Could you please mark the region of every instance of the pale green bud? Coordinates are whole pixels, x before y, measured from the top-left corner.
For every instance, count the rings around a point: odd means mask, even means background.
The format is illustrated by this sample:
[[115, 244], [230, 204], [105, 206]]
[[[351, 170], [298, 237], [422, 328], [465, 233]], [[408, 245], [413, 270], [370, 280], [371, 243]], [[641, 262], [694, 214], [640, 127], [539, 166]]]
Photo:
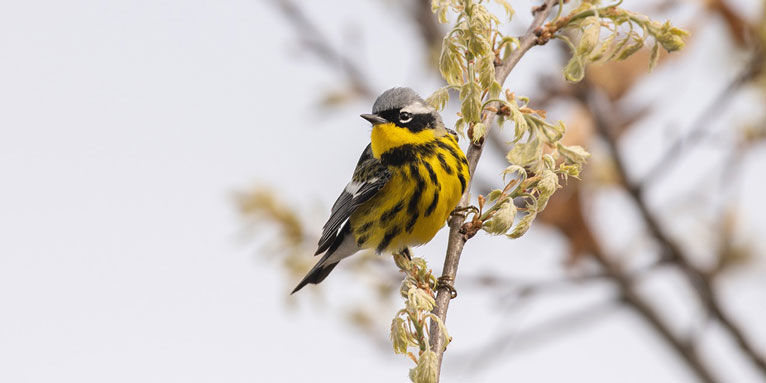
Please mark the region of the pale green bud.
[[653, 34], [655, 38], [663, 47], [666, 51], [671, 52], [681, 49], [685, 46], [684, 38], [689, 37], [689, 32], [671, 25], [669, 21], [666, 21], [663, 25], [656, 22], [649, 23], [647, 27], [652, 35]]
[[491, 23], [492, 17], [481, 4], [474, 4], [471, 9], [468, 27], [469, 34], [468, 45], [468, 50], [477, 57], [481, 57], [487, 55], [491, 52], [491, 45], [489, 41], [489, 32], [491, 29]]
[[486, 89], [491, 87], [495, 81], [495, 76], [494, 55], [489, 54], [483, 56], [479, 59], [477, 69], [479, 72], [479, 82], [482, 87]]
[[486, 127], [483, 123], [475, 123], [472, 129], [472, 141], [476, 144], [478, 144], [482, 138], [486, 135], [487, 128]]
[[413, 311], [431, 311], [435, 305], [435, 301], [433, 297], [426, 291], [415, 286], [410, 286], [410, 287], [407, 293], [407, 303], [409, 308]]
[[516, 213], [516, 208], [512, 201], [505, 201], [489, 220], [485, 222], [483, 226], [484, 230], [491, 234], [498, 235], [503, 234], [509, 230], [512, 227]]
[[466, 137], [465, 132], [465, 120], [462, 118], [458, 118], [456, 121], [455, 126], [455, 130], [456, 130], [458, 134], [464, 138]]
[[518, 238], [525, 234], [531, 226], [531, 222], [536, 218], [537, 213], [534, 209], [527, 212], [527, 213], [507, 236], [510, 238]]
[[411, 334], [406, 321], [398, 316], [393, 319], [391, 326], [391, 334], [390, 334], [394, 351], [398, 354], [403, 354], [407, 353], [407, 347], [416, 345], [413, 335]]
[[584, 64], [581, 57], [577, 55], [573, 55], [565, 67], [563, 71], [564, 77], [566, 81], [574, 83], [578, 82], [582, 80], [584, 76]]
[[586, 162], [590, 155], [585, 149], [578, 145], [566, 146], [560, 143], [557, 143], [557, 148], [558, 152], [568, 160], [575, 163], [582, 163]]
[[585, 71], [585, 67], [589, 61], [589, 57], [598, 44], [601, 30], [601, 23], [598, 17], [591, 16], [584, 19], [581, 24], [582, 32], [577, 46], [573, 48], [573, 54], [563, 71], [564, 77], [568, 82], [578, 82], [583, 79]]
[[514, 165], [525, 166], [529, 165], [537, 161], [542, 156], [542, 146], [539, 139], [536, 138], [527, 143], [516, 143], [512, 149], [507, 153], [506, 157], [509, 162]]
[[510, 101], [506, 104], [510, 107], [511, 112], [511, 116], [514, 122], [515, 130], [515, 135], [514, 140], [520, 139], [529, 129], [529, 125], [524, 117], [524, 114], [520, 110], [518, 106], [515, 101]]
[[505, 177], [509, 175], [513, 175], [516, 174], [521, 177], [525, 177], [526, 173], [526, 171], [522, 166], [516, 165], [512, 165], [503, 170], [502, 174], [504, 182], [505, 182]]
[[656, 65], [658, 61], [659, 57], [659, 45], [656, 41], [652, 48], [650, 58], [649, 71], [651, 72]]
[[491, 29], [491, 22], [496, 19], [493, 15], [489, 13], [483, 5], [479, 3], [471, 5], [470, 20], [469, 27], [472, 33], [477, 34], [488, 36]]
[[624, 38], [619, 41], [615, 46], [612, 52], [608, 58], [604, 61], [609, 61], [614, 59], [618, 54], [622, 52], [624, 48], [631, 39], [632, 37], [637, 38], [634, 33]]
[[556, 164], [556, 161], [551, 154], [544, 154], [542, 158], [546, 168], [550, 169], [554, 169]]
[[491, 49], [490, 43], [488, 39], [484, 35], [480, 34], [472, 34], [469, 39], [468, 44], [468, 50], [476, 56], [483, 56], [488, 55]]
[[437, 18], [440, 23], [447, 23], [447, 18], [446, 16], [449, 9], [450, 0], [432, 0], [431, 5], [431, 11], [437, 14]]
[[561, 164], [559, 167], [559, 171], [564, 172], [562, 173], [566, 176], [571, 176], [577, 178], [579, 178], [582, 167], [580, 164], [575, 163], [573, 164]]
[[[497, 81], [493, 80], [489, 88], [489, 98], [491, 99], [495, 99], [499, 98], [500, 94], [502, 91], [502, 85]], [[492, 68], [493, 75], [494, 77], [494, 63], [493, 65], [493, 70]]]
[[425, 101], [434, 108], [438, 110], [443, 110], [445, 106], [449, 99], [448, 87], [442, 87], [437, 90], [428, 97]]
[[451, 85], [461, 85], [463, 81], [463, 73], [461, 63], [461, 56], [459, 50], [455, 44], [452, 37], [448, 35], [444, 38], [439, 63], [439, 70], [445, 80]]
[[405, 271], [405, 272], [409, 271], [411, 267], [410, 264], [410, 260], [402, 253], [394, 253], [393, 256], [395, 263], [399, 269]]
[[546, 137], [550, 143], [557, 142], [563, 137], [566, 131], [566, 127], [562, 121], [559, 121], [555, 124], [548, 123], [547, 121], [542, 121], [541, 126], [543, 132]]
[[644, 43], [642, 39], [638, 38], [639, 39], [635, 39], [633, 43], [629, 45], [618, 55], [617, 60], [623, 60], [631, 56], [632, 55], [644, 46]]
[[416, 367], [410, 370], [409, 376], [413, 383], [436, 383], [438, 378], [438, 359], [435, 353], [429, 349], [426, 349], [420, 356]]
[[537, 185], [537, 188], [539, 192], [538, 201], [538, 205], [537, 210], [542, 211], [545, 207], [549, 199], [553, 194], [559, 186], [558, 181], [558, 175], [552, 171], [548, 169], [544, 169], [541, 175], [541, 178]]
[[617, 37], [618, 33], [614, 32], [607, 37], [601, 44], [598, 50], [594, 51], [588, 58], [589, 61], [593, 62], [598, 60], [602, 58], [606, 53], [611, 46], [615, 38]]
[[537, 186], [541, 194], [546, 194], [551, 195], [559, 187], [558, 182], [558, 176], [552, 171], [548, 169], [544, 169], [541, 175], [541, 178]]
[[400, 286], [400, 295], [404, 298], [408, 298], [408, 292], [413, 288], [417, 288], [417, 280], [413, 277], [409, 275], [407, 275]]
[[429, 271], [426, 260], [420, 257], [414, 257], [411, 262], [411, 263], [415, 265], [416, 269], [415, 278], [421, 281], [425, 279]]
[[505, 0], [494, 0], [495, 2], [503, 7], [506, 13], [507, 17], [509, 21], [511, 20], [515, 12], [509, 2]]
[[595, 15], [584, 19], [582, 25], [583, 29], [576, 51], [576, 55], [585, 57], [590, 54], [595, 48], [599, 40], [601, 27], [600, 20]]
[[481, 98], [479, 85], [474, 82], [469, 82], [462, 86], [460, 93], [460, 97], [462, 102], [461, 107], [461, 112], [465, 121], [469, 123], [474, 122], [479, 122], [481, 110]]

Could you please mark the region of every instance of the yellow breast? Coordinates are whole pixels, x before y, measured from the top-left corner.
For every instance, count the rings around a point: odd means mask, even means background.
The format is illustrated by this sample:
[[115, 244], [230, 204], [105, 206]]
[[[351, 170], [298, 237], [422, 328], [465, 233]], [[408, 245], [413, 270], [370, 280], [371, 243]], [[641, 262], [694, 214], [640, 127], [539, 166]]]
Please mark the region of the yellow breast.
[[445, 132], [439, 137], [440, 132], [430, 129], [413, 133], [386, 123], [391, 126], [377, 126], [373, 128], [372, 141], [373, 155], [386, 165], [391, 175], [390, 180], [375, 196], [358, 208], [350, 218], [352, 232], [359, 245], [366, 248], [375, 248], [378, 252], [399, 250], [409, 246], [415, 246], [429, 242], [443, 225], [460, 199], [469, 180], [467, 162], [455, 139]]

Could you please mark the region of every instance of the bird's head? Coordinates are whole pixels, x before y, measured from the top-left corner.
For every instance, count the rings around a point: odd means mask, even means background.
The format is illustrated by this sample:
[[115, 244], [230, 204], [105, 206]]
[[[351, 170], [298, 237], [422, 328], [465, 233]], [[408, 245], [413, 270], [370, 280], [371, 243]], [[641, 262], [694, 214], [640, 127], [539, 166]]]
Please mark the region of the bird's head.
[[404, 87], [397, 87], [384, 91], [376, 100], [372, 109], [372, 114], [363, 114], [360, 116], [373, 124], [373, 126], [384, 124], [392, 124], [399, 128], [406, 129], [413, 133], [417, 133], [427, 129], [438, 129], [444, 126], [441, 118], [438, 112], [421, 98], [414, 90]]

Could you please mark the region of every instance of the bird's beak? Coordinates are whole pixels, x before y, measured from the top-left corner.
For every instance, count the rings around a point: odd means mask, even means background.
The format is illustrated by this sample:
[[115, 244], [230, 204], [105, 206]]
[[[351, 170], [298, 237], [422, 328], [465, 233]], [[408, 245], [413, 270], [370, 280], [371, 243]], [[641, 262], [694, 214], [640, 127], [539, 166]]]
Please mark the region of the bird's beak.
[[388, 122], [388, 121], [381, 117], [375, 114], [361, 114], [360, 116], [371, 123], [373, 125], [383, 124]]

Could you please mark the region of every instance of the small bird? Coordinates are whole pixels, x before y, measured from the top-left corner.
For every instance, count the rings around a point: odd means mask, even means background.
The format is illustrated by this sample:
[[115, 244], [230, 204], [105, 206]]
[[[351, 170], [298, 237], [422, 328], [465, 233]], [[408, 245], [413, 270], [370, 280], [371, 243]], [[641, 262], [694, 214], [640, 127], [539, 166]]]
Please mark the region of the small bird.
[[445, 127], [440, 115], [410, 88], [397, 87], [387, 90], [376, 99], [371, 114], [360, 115], [372, 124], [371, 142], [362, 153], [350, 181], [333, 205], [329, 219], [324, 226], [316, 254], [325, 253], [292, 292], [297, 292], [309, 283], [317, 284], [324, 280], [341, 260], [363, 249], [374, 248], [377, 253], [405, 251], [410, 246], [417, 246], [429, 242], [443, 225], [459, 201], [469, 182], [468, 161], [457, 143], [457, 134]]

